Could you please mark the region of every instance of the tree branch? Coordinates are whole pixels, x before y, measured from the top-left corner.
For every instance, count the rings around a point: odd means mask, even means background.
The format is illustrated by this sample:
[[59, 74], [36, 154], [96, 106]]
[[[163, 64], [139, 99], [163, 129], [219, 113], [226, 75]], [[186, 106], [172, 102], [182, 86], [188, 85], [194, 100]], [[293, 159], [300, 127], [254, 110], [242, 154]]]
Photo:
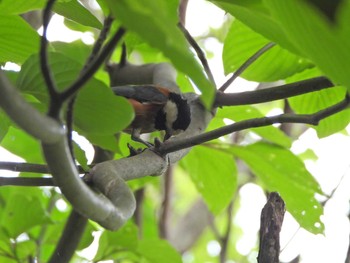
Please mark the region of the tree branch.
[[206, 73], [210, 81], [215, 85], [215, 81], [212, 73], [205, 55], [203, 51], [198, 44], [194, 39], [189, 32], [185, 27], [183, 24], [179, 23], [178, 25], [181, 30], [184, 34], [186, 38], [189, 43], [194, 49], [198, 57], [201, 62]]
[[215, 107], [227, 106], [242, 105], [247, 105], [272, 101], [281, 99], [285, 99], [291, 97], [328, 88], [335, 86], [328, 78], [321, 76], [313, 78], [292, 83], [259, 90], [245, 92], [233, 93], [227, 93], [217, 92], [214, 104]]
[[276, 45], [275, 44], [275, 43], [270, 42], [263, 47], [254, 54], [243, 63], [223, 85], [219, 88], [219, 91], [223, 92], [231, 85], [234, 80], [242, 74], [245, 69], [246, 69], [262, 55], [267, 51]]
[[[15, 172], [25, 172], [32, 173], [49, 174], [51, 173], [48, 166], [47, 165], [30, 163], [9, 162], [4, 162], [0, 161], [0, 170], [7, 170]], [[78, 171], [80, 174], [84, 174], [86, 172], [81, 166], [77, 166]]]
[[270, 117], [265, 117], [241, 121], [224, 127], [195, 136], [191, 138], [180, 139], [173, 142], [168, 141], [163, 144], [158, 148], [157, 147], [157, 152], [162, 155], [182, 149], [200, 144], [220, 137], [234, 132], [252, 128], [267, 126], [277, 123], [301, 123], [313, 125], [317, 125], [319, 121], [341, 111], [345, 109], [349, 106], [350, 100], [348, 95], [346, 95], [346, 98], [340, 102], [332, 106], [325, 109], [319, 111], [313, 114], [283, 114]]
[[285, 204], [281, 197], [276, 192], [272, 192], [269, 196], [266, 204], [262, 210], [261, 215], [260, 235], [260, 239], [259, 254], [257, 259], [258, 263], [279, 263], [280, 243], [279, 235], [281, 230], [282, 225], [285, 212]]
[[54, 182], [52, 177], [0, 177], [0, 186], [48, 186], [57, 186]]

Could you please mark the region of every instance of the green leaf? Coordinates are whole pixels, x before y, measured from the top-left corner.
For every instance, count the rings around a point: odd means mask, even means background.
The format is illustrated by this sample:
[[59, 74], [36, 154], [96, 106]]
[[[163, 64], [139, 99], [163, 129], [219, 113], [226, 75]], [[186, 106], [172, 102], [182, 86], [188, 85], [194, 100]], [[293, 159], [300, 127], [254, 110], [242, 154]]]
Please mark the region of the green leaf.
[[72, 0], [68, 1], [57, 1], [55, 4], [53, 8], [54, 12], [83, 25], [99, 29], [103, 28], [102, 27], [102, 25], [100, 21], [88, 10], [78, 1], [76, 0]]
[[25, 22], [22, 18], [16, 16], [0, 15], [0, 62], [8, 61], [21, 64], [32, 54], [38, 51], [39, 43], [39, 37], [38, 33]]
[[305, 1], [285, 0], [287, 1], [273, 0], [265, 0], [264, 2], [268, 7], [273, 17], [281, 26], [285, 34], [288, 38], [298, 49], [303, 55], [311, 60], [328, 76], [336, 83], [350, 88], [349, 67], [350, 69], [350, 25], [348, 19], [350, 15], [350, 2], [346, 0], [339, 11], [336, 24], [330, 24], [327, 18], [315, 8], [310, 6]]
[[11, 126], [8, 131], [6, 135], [1, 142], [1, 146], [12, 153], [23, 158], [24, 159], [29, 162], [38, 163], [43, 163], [43, 159], [41, 153], [41, 147], [38, 141], [23, 131], [19, 129], [15, 128]]
[[232, 156], [221, 151], [216, 150], [204, 147], [196, 147], [181, 161], [181, 165], [186, 169], [196, 187], [203, 197], [210, 210], [215, 214], [219, 213], [225, 208], [226, 208], [232, 199], [237, 187], [237, 171], [235, 162]]
[[64, 42], [52, 42], [51, 44], [55, 51], [63, 54], [71, 59], [75, 60], [81, 64], [79, 65], [84, 65], [91, 51], [91, 47], [85, 44], [80, 40], [76, 40], [76, 41], [68, 43]]
[[[256, 108], [252, 106], [236, 106], [232, 107], [227, 107], [218, 110], [216, 117], [221, 118], [227, 118], [237, 122], [244, 120], [264, 117], [264, 115]], [[291, 139], [284, 133], [279, 129], [273, 126], [266, 126], [268, 127], [251, 128], [250, 130], [265, 139], [269, 141], [288, 148], [291, 146]]]
[[85, 171], [88, 171], [89, 169], [88, 165], [88, 161], [84, 150], [75, 142], [73, 141], [74, 154], [77, 161], [82, 167]]
[[323, 207], [315, 198], [316, 193], [322, 194], [319, 184], [306, 169], [302, 161], [291, 152], [278, 146], [265, 143], [257, 143], [244, 147], [233, 147], [232, 152], [246, 163], [252, 171], [260, 180], [265, 188], [270, 192], [275, 191], [279, 192], [286, 204], [287, 209], [294, 217], [303, 228], [315, 234], [324, 232], [324, 226], [320, 219], [323, 212]]
[[126, 249], [129, 250], [136, 250], [138, 242], [138, 237], [137, 235], [138, 231], [136, 226], [132, 223], [129, 220], [123, 227], [116, 232], [106, 231], [103, 232], [100, 238], [99, 243], [98, 249], [94, 259], [96, 261], [106, 260], [110, 259], [114, 259], [116, 253], [120, 252]]
[[119, 1], [105, 0], [111, 9], [116, 18], [120, 20], [125, 27], [138, 35], [151, 46], [156, 48], [163, 52], [164, 55], [169, 58], [174, 66], [179, 70], [187, 74], [201, 91], [203, 100], [207, 106], [211, 105], [215, 91], [213, 86], [204, 74], [204, 71], [190, 50], [189, 46], [183, 34], [177, 26], [178, 21], [177, 14], [178, 0], [166, 1], [160, 1], [146, 0], [142, 1], [134, 0], [123, 0]]
[[[337, 103], [344, 99], [346, 92], [347, 91], [345, 87], [334, 87], [336, 88], [322, 90], [315, 93], [311, 93], [287, 99], [290, 103], [291, 107], [296, 113], [303, 114], [311, 114]], [[342, 130], [346, 128], [350, 121], [350, 109], [346, 109], [323, 120], [316, 126], [310, 126], [315, 129], [319, 138], [326, 137]]]
[[264, 4], [263, 0], [244, 0], [246, 1], [238, 0], [210, 0], [215, 4], [242, 22], [253, 30], [259, 33], [268, 39], [279, 44], [280, 46], [289, 50], [296, 54], [300, 54], [294, 45], [287, 37], [277, 21], [276, 22]]
[[182, 263], [182, 260], [180, 255], [166, 240], [154, 239], [144, 239], [140, 241], [139, 240], [139, 245], [137, 251], [140, 254], [146, 259], [147, 259], [149, 263], [165, 263], [163, 262], [172, 263]]
[[24, 262], [30, 258], [34, 258], [36, 254], [36, 252], [37, 246], [35, 241], [33, 240], [27, 240], [25, 241], [16, 243], [16, 255], [19, 259], [24, 261]]
[[[246, 79], [259, 82], [270, 82], [280, 80], [292, 75], [303, 70], [308, 67], [313, 66], [309, 62], [301, 57], [291, 53], [285, 49], [283, 49], [279, 46], [275, 46], [264, 54], [245, 70], [241, 76]], [[225, 72], [227, 74], [231, 73], [238, 69], [246, 60], [270, 41], [252, 30], [237, 20], [234, 20], [225, 39], [223, 51], [223, 60]]]
[[25, 191], [21, 193], [17, 191], [13, 191], [9, 197], [8, 195], [5, 201], [6, 203], [4, 210], [2, 214], [1, 223], [2, 227], [6, 229], [6, 232], [10, 238], [15, 238], [22, 233], [27, 231], [33, 227], [41, 224], [50, 222], [42, 203], [40, 199], [36, 195], [31, 195]]
[[0, 13], [1, 15], [20, 14], [30, 11], [43, 8], [46, 2], [45, 0], [15, 0], [17, 1], [9, 0], [1, 0], [0, 3]]
[[[77, 95], [74, 112], [74, 123], [79, 131], [83, 131], [85, 135], [87, 133], [102, 135], [111, 135], [123, 129], [132, 121], [134, 114], [131, 106], [126, 99], [117, 96], [102, 82], [92, 77], [91, 79]], [[23, 65], [17, 81], [17, 86], [22, 92], [33, 95], [43, 103], [48, 104], [48, 96], [46, 86], [39, 67], [39, 57], [36, 55], [30, 57]], [[59, 53], [49, 53], [50, 66], [59, 89], [62, 90], [67, 87], [77, 79], [82, 66], [77, 62]]]

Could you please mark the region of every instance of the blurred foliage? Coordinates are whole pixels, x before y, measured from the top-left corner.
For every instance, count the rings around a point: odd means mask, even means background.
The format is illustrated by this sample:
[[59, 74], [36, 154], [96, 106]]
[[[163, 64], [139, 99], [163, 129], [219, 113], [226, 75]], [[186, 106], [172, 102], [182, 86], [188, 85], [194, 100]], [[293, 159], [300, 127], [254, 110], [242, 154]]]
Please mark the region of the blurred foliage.
[[[142, 262], [156, 263], [169, 262], [218, 262], [218, 255], [209, 254], [210, 241], [222, 242], [213, 229], [213, 225], [220, 235], [225, 235], [226, 225], [231, 224], [232, 235], [228, 244], [227, 258], [236, 262], [255, 262], [258, 244], [253, 245], [248, 255], [241, 255], [237, 245], [245, 233], [235, 219], [241, 207], [239, 190], [248, 182], [256, 184], [266, 191], [278, 191], [286, 203], [287, 209], [304, 229], [316, 234], [325, 232], [321, 218], [324, 209], [315, 195], [323, 195], [319, 184], [305, 167], [302, 159], [318, 158], [310, 149], [299, 156], [294, 155], [290, 149], [297, 137], [287, 136], [277, 125], [240, 132], [235, 135], [228, 135], [195, 148], [173, 169], [170, 206], [171, 215], [169, 229], [175, 228], [187, 211], [191, 211], [196, 200], [201, 197], [215, 217], [211, 227], [207, 227], [193, 245], [182, 255], [166, 240], [159, 238], [159, 214], [164, 196], [164, 178], [145, 178], [129, 182], [129, 186], [134, 190], [145, 189], [142, 215], [143, 225], [141, 229], [131, 220], [117, 232], [105, 231], [91, 221], [78, 249], [93, 249], [89, 246], [95, 241], [97, 252], [84, 258], [88, 253], [77, 253], [71, 262], [94, 262], [109, 260], [123, 263]], [[302, 114], [314, 113], [341, 100], [350, 86], [349, 70], [350, 66], [350, 1], [343, 1], [342, 8], [331, 14], [331, 20], [322, 11], [324, 7], [314, 8], [305, 1], [284, 0], [210, 0], [213, 4], [225, 11], [227, 18], [221, 28], [212, 29], [196, 39], [208, 56], [219, 55], [205, 49], [205, 41], [213, 37], [223, 44], [222, 63], [226, 74], [230, 74], [239, 68], [241, 64], [265, 44], [272, 41], [278, 45], [262, 56], [241, 75], [245, 79], [258, 82], [271, 82], [280, 81], [288, 83], [326, 74], [338, 87], [287, 99], [294, 112]], [[164, 1], [98, 0], [103, 11], [93, 9], [79, 0], [58, 1], [54, 12], [65, 17], [65, 24], [78, 32], [89, 32], [96, 37], [102, 26], [100, 19], [101, 13], [116, 15], [117, 21], [112, 28], [122, 25], [128, 29], [125, 39], [130, 62], [139, 64], [166, 62], [172, 63], [178, 71], [178, 83], [184, 93], [199, 89], [207, 106], [212, 102], [215, 89], [206, 76], [201, 65], [177, 25], [178, 0]], [[1, 186], [0, 191], [0, 262], [25, 262], [29, 259], [37, 257], [39, 262], [46, 262], [54, 249], [70, 210], [62, 196], [52, 188], [26, 188]], [[21, 1], [1, 0], [0, 5], [0, 63], [13, 62], [21, 67], [19, 73], [7, 70], [6, 74], [27, 100], [42, 112], [46, 112], [49, 99], [39, 65], [39, 34], [19, 15], [30, 11], [43, 9], [46, 1], [41, 0]], [[116, 159], [129, 155], [126, 145], [131, 140], [127, 134], [115, 135], [126, 127], [133, 119], [132, 109], [125, 100], [113, 96], [106, 73], [101, 68], [78, 95], [74, 119], [74, 130], [87, 139], [90, 143], [115, 152]], [[78, 77], [92, 47], [78, 40], [71, 43], [53, 42], [49, 44], [49, 63], [58, 86], [62, 89], [70, 85]], [[0, 142], [2, 147], [28, 162], [44, 163], [39, 143], [17, 127], [4, 113], [0, 110]], [[219, 109], [208, 129], [218, 128], [228, 123], [265, 116], [272, 111], [283, 111], [284, 101]], [[342, 131], [350, 121], [349, 109], [321, 121], [315, 129], [320, 138]], [[85, 148], [75, 143], [76, 160], [86, 169], [89, 162]], [[118, 46], [111, 58], [117, 62], [122, 50]], [[227, 207], [233, 201], [233, 218], [227, 218]], [[63, 202], [68, 208], [61, 208]]]

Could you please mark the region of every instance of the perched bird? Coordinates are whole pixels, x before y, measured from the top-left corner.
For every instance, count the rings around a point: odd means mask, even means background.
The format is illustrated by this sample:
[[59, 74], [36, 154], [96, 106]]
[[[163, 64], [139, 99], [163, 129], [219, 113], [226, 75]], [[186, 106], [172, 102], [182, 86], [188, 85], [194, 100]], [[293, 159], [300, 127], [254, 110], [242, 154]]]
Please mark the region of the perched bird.
[[132, 139], [142, 143], [149, 147], [153, 145], [141, 139], [140, 134], [164, 130], [166, 133], [164, 139], [165, 140], [169, 139], [172, 135], [175, 135], [187, 129], [191, 121], [191, 117], [190, 108], [186, 100], [180, 94], [173, 92], [166, 88], [153, 85], [142, 85], [138, 86], [120, 86], [112, 87], [113, 91], [116, 95], [126, 97], [133, 107], [135, 112], [135, 117], [130, 126], [125, 129], [125, 132], [131, 133]]

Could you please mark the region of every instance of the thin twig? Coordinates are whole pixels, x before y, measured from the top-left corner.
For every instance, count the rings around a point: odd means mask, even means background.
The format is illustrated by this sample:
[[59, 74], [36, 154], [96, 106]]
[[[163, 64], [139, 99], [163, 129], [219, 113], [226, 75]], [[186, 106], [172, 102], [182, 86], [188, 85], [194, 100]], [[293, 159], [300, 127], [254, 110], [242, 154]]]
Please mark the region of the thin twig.
[[260, 103], [268, 102], [281, 99], [285, 99], [291, 97], [316, 91], [317, 91], [335, 86], [330, 80], [325, 77], [321, 76], [288, 84], [253, 91], [234, 93], [227, 93], [217, 92], [214, 104], [217, 107], [225, 106], [244, 105], [248, 105]]
[[0, 186], [34, 186], [36, 187], [41, 186], [56, 186], [56, 185], [53, 180], [52, 177], [0, 177]]
[[[99, 53], [106, 39], [110, 29], [113, 19], [110, 15], [104, 21], [104, 25], [101, 31], [97, 40], [96, 40], [91, 52], [84, 65], [82, 71], [81, 69], [80, 75], [82, 75]], [[73, 96], [70, 100], [67, 107], [66, 115], [67, 137], [68, 144], [71, 154], [73, 160], [75, 160], [74, 152], [72, 135], [73, 133], [73, 123], [74, 107], [76, 99], [76, 96]]]
[[100, 53], [100, 55], [93, 60], [90, 65], [78, 79], [68, 88], [63, 92], [61, 94], [60, 98], [64, 101], [68, 99], [75, 94], [96, 72], [103, 63], [109, 54], [115, 47], [123, 36], [125, 32], [125, 28], [119, 28], [109, 42], [108, 42]]
[[41, 69], [50, 97], [49, 115], [53, 117], [58, 118], [58, 113], [57, 109], [61, 107], [61, 101], [59, 98], [59, 93], [56, 86], [53, 75], [49, 66], [47, 47], [48, 46], [47, 35], [47, 31], [50, 20], [51, 15], [51, 11], [54, 5], [55, 0], [49, 0], [43, 12], [43, 33], [41, 37], [40, 46], [40, 65]]
[[119, 61], [119, 65], [120, 67], [124, 67], [127, 63], [127, 48], [125, 42], [122, 45], [122, 50]]
[[198, 44], [191, 35], [188, 31], [183, 25], [184, 24], [179, 23], [178, 25], [184, 34], [187, 40], [194, 49], [198, 57], [201, 62], [206, 73], [210, 81], [215, 85], [215, 81], [212, 73], [205, 55], [203, 51]]
[[[15, 172], [25, 172], [32, 173], [49, 174], [51, 173], [47, 165], [30, 163], [10, 162], [0, 162], [0, 170], [7, 170]], [[85, 173], [84, 169], [80, 166], [77, 166], [77, 168], [80, 174], [81, 174]]]
[[227, 209], [227, 225], [226, 230], [223, 237], [222, 238], [220, 243], [221, 243], [220, 259], [220, 263], [224, 263], [226, 262], [227, 254], [227, 250], [229, 243], [232, 225], [233, 207], [233, 205], [234, 201], [231, 201]]
[[246, 120], [234, 123], [230, 125], [213, 130], [190, 138], [180, 139], [173, 142], [164, 143], [158, 148], [156, 150], [159, 154], [164, 155], [168, 153], [176, 151], [197, 145], [220, 137], [231, 133], [247, 129], [252, 128], [267, 126], [277, 123], [300, 123], [314, 125], [318, 125], [319, 121], [337, 113], [345, 109], [349, 106], [350, 102], [348, 94], [345, 99], [340, 102], [329, 107], [319, 111], [313, 114], [283, 114], [270, 117], [265, 117]]
[[271, 42], [270, 42], [260, 49], [243, 63], [233, 74], [219, 89], [219, 91], [223, 92], [231, 85], [233, 81], [243, 73], [245, 69], [246, 69], [262, 55], [267, 51], [271, 49], [274, 45], [275, 47], [275, 43]]

